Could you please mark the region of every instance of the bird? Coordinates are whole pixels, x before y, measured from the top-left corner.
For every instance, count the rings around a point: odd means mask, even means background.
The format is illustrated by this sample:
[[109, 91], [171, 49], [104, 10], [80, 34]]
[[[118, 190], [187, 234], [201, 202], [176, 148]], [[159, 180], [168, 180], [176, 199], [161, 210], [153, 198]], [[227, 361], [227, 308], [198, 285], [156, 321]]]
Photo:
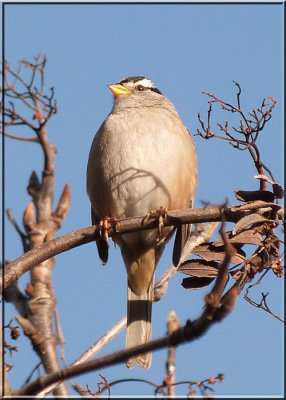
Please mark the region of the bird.
[[[108, 86], [112, 93], [114, 101], [112, 109], [98, 130], [91, 145], [87, 166], [86, 188], [91, 204], [91, 217], [93, 225], [98, 224], [106, 218], [117, 220], [138, 216], [149, 216], [152, 210], [162, 210], [166, 211], [192, 208], [198, 179], [197, 158], [194, 142], [188, 130], [180, 118], [173, 103], [157, 88], [151, 80], [143, 76], [131, 76]], [[177, 264], [183, 247], [190, 233], [190, 226], [182, 225], [177, 228], [164, 226], [160, 230], [155, 228], [136, 232], [114, 235], [113, 240], [120, 249], [127, 273], [127, 322], [126, 347], [128, 348], [151, 341], [151, 313], [154, 290], [154, 273], [165, 246], [176, 230], [176, 235], [173, 253], [173, 264]], [[129, 369], [138, 364], [144, 369], [150, 368], [153, 355], [149, 352], [128, 359], [126, 363]], [[103, 265], [108, 261], [108, 243], [103, 236], [96, 241], [99, 257]]]

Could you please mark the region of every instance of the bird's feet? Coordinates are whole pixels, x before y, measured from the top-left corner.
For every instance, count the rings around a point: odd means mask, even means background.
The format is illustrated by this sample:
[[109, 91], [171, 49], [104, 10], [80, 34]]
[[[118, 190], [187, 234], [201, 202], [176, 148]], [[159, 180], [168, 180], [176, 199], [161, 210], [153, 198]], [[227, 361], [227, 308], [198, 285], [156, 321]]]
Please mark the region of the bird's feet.
[[103, 240], [105, 240], [109, 247], [109, 243], [108, 238], [109, 238], [108, 233], [108, 229], [111, 227], [119, 224], [118, 220], [114, 217], [109, 217], [105, 216], [99, 223], [100, 229], [100, 235]]
[[150, 219], [150, 217], [155, 216], [159, 217], [158, 218], [158, 228], [159, 234], [161, 237], [162, 227], [164, 226], [164, 222], [163, 220], [167, 215], [167, 208], [161, 206], [160, 208], [150, 211], [144, 219]]

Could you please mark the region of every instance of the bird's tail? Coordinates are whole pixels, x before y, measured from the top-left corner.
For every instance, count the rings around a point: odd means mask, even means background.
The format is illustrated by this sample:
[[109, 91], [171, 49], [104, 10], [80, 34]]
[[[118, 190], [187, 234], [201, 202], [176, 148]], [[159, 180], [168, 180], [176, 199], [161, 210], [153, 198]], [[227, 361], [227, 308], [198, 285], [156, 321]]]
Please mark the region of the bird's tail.
[[[153, 278], [146, 293], [141, 295], [136, 295], [128, 284], [128, 294], [127, 317], [127, 323], [126, 346], [127, 348], [143, 344], [151, 340], [151, 314], [154, 285]], [[150, 368], [152, 361], [152, 353], [149, 352], [129, 359], [126, 363], [128, 368], [133, 368], [137, 362], [142, 368], [146, 369]]]

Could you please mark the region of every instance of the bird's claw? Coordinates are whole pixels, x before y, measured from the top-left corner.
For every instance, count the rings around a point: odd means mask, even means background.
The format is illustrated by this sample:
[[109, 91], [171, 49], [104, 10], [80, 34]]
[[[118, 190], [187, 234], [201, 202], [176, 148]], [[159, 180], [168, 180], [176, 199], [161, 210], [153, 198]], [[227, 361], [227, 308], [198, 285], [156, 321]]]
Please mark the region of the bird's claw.
[[151, 216], [158, 216], [158, 231], [160, 236], [161, 236], [162, 228], [164, 225], [164, 221], [162, 220], [166, 217], [167, 213], [167, 208], [161, 206], [160, 208], [156, 209], [153, 210], [148, 213], [146, 217], [147, 221]]
[[100, 229], [100, 235], [103, 240], [105, 240], [109, 247], [109, 243], [108, 238], [109, 238], [108, 234], [108, 230], [113, 224], [113, 226], [119, 224], [118, 220], [114, 217], [109, 217], [105, 216], [99, 223]]

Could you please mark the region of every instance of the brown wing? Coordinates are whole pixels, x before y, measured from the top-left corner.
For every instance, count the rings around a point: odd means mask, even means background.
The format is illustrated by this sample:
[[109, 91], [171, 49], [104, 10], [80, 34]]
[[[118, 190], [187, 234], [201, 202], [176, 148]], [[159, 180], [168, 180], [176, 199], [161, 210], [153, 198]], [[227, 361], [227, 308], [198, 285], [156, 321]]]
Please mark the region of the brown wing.
[[[106, 264], [106, 263], [108, 259], [108, 245], [106, 241], [101, 239], [97, 240], [96, 239], [96, 243], [100, 260], [103, 265]], [[98, 224], [100, 220], [99, 219], [95, 214], [92, 208], [91, 209], [91, 215], [92, 225], [94, 225]]]
[[[182, 251], [186, 243], [189, 238], [191, 229], [191, 224], [185, 224], [177, 227], [176, 231], [176, 235], [174, 244], [173, 253], [173, 264], [174, 266], [178, 266], [180, 259]], [[193, 204], [193, 199], [190, 204], [190, 208], [191, 208]]]

